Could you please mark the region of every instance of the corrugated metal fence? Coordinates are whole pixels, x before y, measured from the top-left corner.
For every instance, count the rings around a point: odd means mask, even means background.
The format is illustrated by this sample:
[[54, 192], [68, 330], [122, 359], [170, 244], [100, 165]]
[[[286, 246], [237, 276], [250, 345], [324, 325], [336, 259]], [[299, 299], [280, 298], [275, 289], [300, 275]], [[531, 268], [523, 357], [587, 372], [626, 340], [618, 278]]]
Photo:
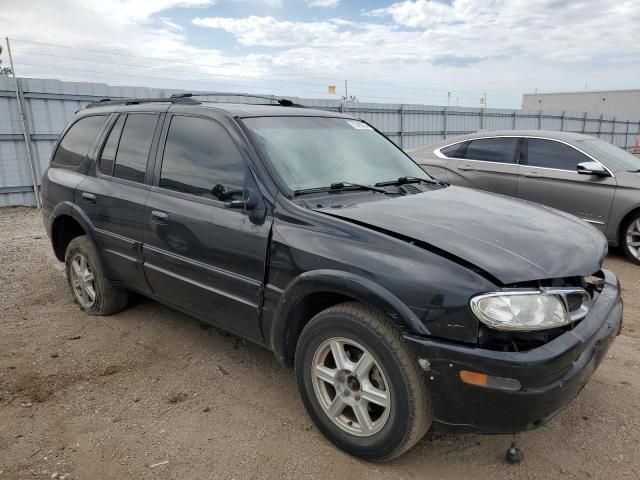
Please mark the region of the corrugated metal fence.
[[[34, 205], [34, 198], [31, 168], [39, 181], [48, 164], [52, 149], [59, 134], [73, 114], [90, 102], [107, 97], [158, 97], [167, 96], [181, 91], [138, 87], [121, 87], [95, 83], [64, 82], [53, 79], [18, 79], [18, 89], [22, 101], [27, 130], [26, 135], [16, 99], [16, 83], [12, 78], [0, 76], [0, 206], [15, 205]], [[595, 135], [629, 151], [633, 148], [635, 136], [640, 134], [640, 123], [619, 121], [604, 115], [595, 116], [579, 112], [559, 112], [451, 107], [405, 104], [343, 103], [337, 100], [291, 98], [294, 102], [321, 109], [347, 112], [370, 123], [383, 132], [402, 148], [411, 149], [431, 144], [445, 138], [481, 130], [535, 129], [572, 131]], [[210, 98], [214, 101], [230, 101], [259, 103], [264, 101], [243, 97], [228, 96]], [[31, 167], [24, 138], [29, 138], [34, 163]]]

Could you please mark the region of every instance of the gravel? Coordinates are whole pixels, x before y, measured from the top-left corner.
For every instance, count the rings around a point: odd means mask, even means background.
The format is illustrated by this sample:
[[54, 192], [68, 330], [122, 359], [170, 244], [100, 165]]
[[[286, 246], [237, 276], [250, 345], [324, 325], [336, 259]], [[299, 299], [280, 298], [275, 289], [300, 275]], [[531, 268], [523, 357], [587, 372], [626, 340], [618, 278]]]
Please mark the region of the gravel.
[[[621, 279], [626, 312], [623, 331], [594, 377], [575, 401], [549, 424], [535, 431], [512, 436], [428, 435], [403, 457], [385, 464], [364, 463], [339, 451], [314, 428], [299, 398], [293, 372], [280, 366], [269, 351], [214, 328], [203, 328], [193, 319], [144, 298], [135, 298], [127, 310], [111, 317], [87, 317], [74, 305], [61, 264], [55, 259], [43, 230], [39, 213], [29, 208], [0, 208], [0, 480], [24, 478], [107, 479], [186, 479], [221, 478], [299, 479], [328, 478], [405, 479], [412, 478], [455, 479], [640, 478], [640, 270], [614, 251], [605, 262]], [[524, 453], [524, 460], [515, 466], [507, 463], [504, 456], [514, 440]]]

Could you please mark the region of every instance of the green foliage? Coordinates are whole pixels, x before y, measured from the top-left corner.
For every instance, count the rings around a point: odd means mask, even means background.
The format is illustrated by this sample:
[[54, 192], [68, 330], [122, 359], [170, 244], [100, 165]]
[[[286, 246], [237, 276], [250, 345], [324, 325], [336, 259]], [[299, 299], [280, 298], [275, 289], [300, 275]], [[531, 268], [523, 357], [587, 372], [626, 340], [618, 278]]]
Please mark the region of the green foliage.
[[7, 76], [12, 74], [12, 71], [10, 67], [3, 67], [2, 64], [2, 56], [3, 48], [0, 44], [0, 75], [7, 75]]

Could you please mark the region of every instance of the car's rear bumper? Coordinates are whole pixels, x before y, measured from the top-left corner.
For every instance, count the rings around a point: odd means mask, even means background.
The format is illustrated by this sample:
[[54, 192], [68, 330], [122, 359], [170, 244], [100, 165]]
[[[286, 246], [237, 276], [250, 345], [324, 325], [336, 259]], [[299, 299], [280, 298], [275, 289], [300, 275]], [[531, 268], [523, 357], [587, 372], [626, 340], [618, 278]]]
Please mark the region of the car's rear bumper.
[[[523, 352], [500, 352], [465, 346], [412, 336], [405, 337], [421, 359], [428, 361], [427, 379], [432, 401], [435, 429], [463, 432], [498, 433], [514, 433], [535, 428], [545, 423], [576, 397], [600, 363], [621, 328], [623, 313], [623, 304], [619, 294], [619, 282], [611, 272], [605, 271], [605, 284], [588, 315], [571, 331], [538, 348]], [[468, 370], [498, 377], [517, 379], [523, 387], [517, 391], [507, 391], [471, 385], [462, 382], [459, 375], [460, 370]]]

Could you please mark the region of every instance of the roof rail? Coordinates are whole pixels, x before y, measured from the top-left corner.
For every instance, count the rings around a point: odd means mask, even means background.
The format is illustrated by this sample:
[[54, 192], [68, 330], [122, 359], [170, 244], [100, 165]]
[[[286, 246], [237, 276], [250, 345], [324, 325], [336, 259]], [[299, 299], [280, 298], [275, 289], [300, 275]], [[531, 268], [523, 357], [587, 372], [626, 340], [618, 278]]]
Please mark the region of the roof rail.
[[192, 105], [196, 105], [202, 103], [187, 97], [172, 97], [167, 98], [121, 98], [117, 99], [105, 98], [99, 100], [88, 104], [85, 108], [91, 108], [110, 105], [134, 105], [146, 103], [161, 103], [165, 102], [170, 103], [178, 103]]
[[304, 105], [298, 104], [290, 100], [273, 96], [267, 96], [243, 93], [225, 92], [200, 92], [196, 93], [186, 92], [184, 93], [172, 94], [170, 98], [187, 98], [209, 96], [223, 96], [227, 97], [229, 96], [255, 98], [269, 100], [273, 102], [277, 102], [278, 105], [283, 106], [306, 108]]
[[202, 103], [192, 97], [215, 96], [223, 96], [227, 97], [231, 96], [264, 99], [273, 102], [280, 106], [306, 108], [304, 105], [295, 103], [288, 99], [278, 98], [274, 96], [265, 96], [243, 93], [221, 92], [200, 92], [196, 93], [187, 92], [174, 94], [167, 98], [160, 97], [156, 98], [116, 98], [118, 99], [104, 98], [88, 104], [85, 108], [91, 108], [103, 106], [122, 105], [134, 105], [146, 103], [160, 103], [164, 102], [178, 104], [197, 105]]

